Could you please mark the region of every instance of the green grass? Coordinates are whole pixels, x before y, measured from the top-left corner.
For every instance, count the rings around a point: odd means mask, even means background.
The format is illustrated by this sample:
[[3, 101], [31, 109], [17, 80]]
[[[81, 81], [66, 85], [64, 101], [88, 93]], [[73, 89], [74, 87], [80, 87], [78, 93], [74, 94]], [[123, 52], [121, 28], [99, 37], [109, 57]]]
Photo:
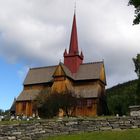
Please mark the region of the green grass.
[[43, 138], [39, 140], [140, 140], [140, 129], [135, 129], [131, 130], [133, 129], [129, 130], [115, 131], [94, 132], [88, 133], [84, 133], [72, 135], [68, 135], [56, 136], [47, 138]]

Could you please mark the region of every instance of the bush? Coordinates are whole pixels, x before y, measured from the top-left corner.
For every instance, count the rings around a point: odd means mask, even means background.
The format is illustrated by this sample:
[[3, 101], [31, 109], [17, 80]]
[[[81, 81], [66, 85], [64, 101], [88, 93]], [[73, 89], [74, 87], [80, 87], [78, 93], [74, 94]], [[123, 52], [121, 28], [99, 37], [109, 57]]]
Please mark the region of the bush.
[[76, 101], [77, 101], [75, 96], [74, 95], [71, 91], [66, 91], [68, 92], [56, 93], [58, 92], [53, 93], [49, 92], [48, 94], [44, 93], [41, 93], [38, 95], [34, 104], [34, 107], [38, 109], [38, 113], [40, 117], [47, 118], [45, 117], [50, 118], [56, 116], [59, 114], [59, 110], [61, 109], [65, 112], [63, 113], [68, 116], [68, 117], [72, 115], [72, 113], [74, 110], [76, 106]]

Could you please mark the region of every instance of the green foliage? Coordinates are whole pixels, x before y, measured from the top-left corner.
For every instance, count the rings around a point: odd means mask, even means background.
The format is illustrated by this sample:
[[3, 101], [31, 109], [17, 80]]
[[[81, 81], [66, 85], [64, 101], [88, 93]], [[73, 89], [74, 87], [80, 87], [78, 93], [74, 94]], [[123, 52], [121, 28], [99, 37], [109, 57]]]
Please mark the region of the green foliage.
[[136, 91], [136, 104], [138, 104], [139, 106], [140, 102], [140, 54], [137, 54], [136, 58], [133, 58], [133, 60], [135, 67], [135, 71], [138, 77], [138, 81]]
[[55, 116], [58, 115], [60, 109], [62, 109], [67, 116], [71, 116], [71, 115], [73, 111], [76, 106], [76, 98], [73, 94], [72, 92], [68, 91], [66, 92], [60, 93], [54, 92], [56, 93], [51, 93], [51, 92], [47, 94], [43, 93], [40, 93], [37, 97], [35, 102], [34, 105], [35, 108], [38, 108], [38, 112], [40, 117], [45, 117], [50, 118]]
[[50, 111], [48, 104], [50, 103], [47, 104], [48, 96], [48, 94], [42, 93], [40, 93], [36, 98], [33, 105], [34, 110], [38, 109], [38, 113], [40, 117], [44, 118], [45, 117], [51, 117], [52, 115], [52, 113], [48, 111]]
[[69, 91], [68, 92], [60, 93], [54, 93], [57, 95], [57, 99], [56, 99], [58, 103], [59, 108], [61, 108], [68, 117], [72, 115], [73, 111], [74, 111], [77, 104], [77, 99], [74, 94], [75, 93], [73, 93]]
[[140, 0], [129, 0], [129, 3], [127, 4], [132, 5], [135, 7], [135, 19], [133, 20], [133, 24], [139, 24], [140, 22]]
[[78, 134], [70, 135], [66, 135], [58, 136], [43, 138], [39, 140], [139, 140], [140, 138], [140, 129], [134, 129], [132, 130], [118, 131], [114, 131], [98, 132], [86, 133], [86, 132]]
[[140, 53], [139, 55], [138, 53], [136, 58], [133, 58], [133, 60], [135, 67], [135, 71], [139, 79], [140, 79]]
[[109, 89], [107, 89], [107, 102], [110, 114], [111, 115], [117, 115], [115, 114], [123, 115], [127, 115], [129, 112], [129, 106], [131, 105], [135, 105], [136, 103], [136, 97], [137, 99], [136, 92], [137, 84], [138, 80], [132, 80], [134, 81], [130, 81], [123, 84], [120, 84], [116, 86]]
[[129, 0], [129, 4], [135, 6], [133, 7], [138, 8], [140, 4], [140, 0]]

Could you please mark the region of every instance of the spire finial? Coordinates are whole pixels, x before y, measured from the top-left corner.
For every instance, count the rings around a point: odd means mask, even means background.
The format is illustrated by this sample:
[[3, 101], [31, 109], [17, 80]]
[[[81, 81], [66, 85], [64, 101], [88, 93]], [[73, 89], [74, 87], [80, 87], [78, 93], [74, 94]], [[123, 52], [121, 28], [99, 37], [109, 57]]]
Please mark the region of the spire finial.
[[75, 0], [74, 9], [74, 14], [76, 14], [76, 0]]

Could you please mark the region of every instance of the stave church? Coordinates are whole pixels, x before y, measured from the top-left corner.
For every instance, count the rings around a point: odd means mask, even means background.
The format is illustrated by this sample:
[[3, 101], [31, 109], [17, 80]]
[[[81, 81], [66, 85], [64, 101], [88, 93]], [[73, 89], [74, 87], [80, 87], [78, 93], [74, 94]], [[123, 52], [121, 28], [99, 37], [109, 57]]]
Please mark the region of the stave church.
[[17, 98], [15, 102], [15, 114], [17, 115], [21, 115], [32, 116], [32, 115], [37, 113], [37, 109], [33, 108], [33, 103], [37, 95], [41, 93], [41, 91], [48, 89], [51, 89], [52, 91], [56, 91], [60, 93], [67, 90], [72, 90], [76, 96], [77, 100], [81, 98], [82, 96], [82, 99], [77, 105], [74, 111], [74, 116], [96, 116], [105, 114], [106, 108], [106, 92], [105, 94], [106, 79], [104, 63], [103, 61], [96, 62], [84, 63], [84, 56], [83, 51], [79, 52], [78, 41], [77, 27], [76, 22], [76, 16], [74, 12], [70, 41], [69, 50], [65, 49], [63, 55], [64, 59], [63, 64], [61, 61], [58, 65], [52, 66], [38, 67], [29, 69], [29, 70], [23, 84], [23, 89]]

